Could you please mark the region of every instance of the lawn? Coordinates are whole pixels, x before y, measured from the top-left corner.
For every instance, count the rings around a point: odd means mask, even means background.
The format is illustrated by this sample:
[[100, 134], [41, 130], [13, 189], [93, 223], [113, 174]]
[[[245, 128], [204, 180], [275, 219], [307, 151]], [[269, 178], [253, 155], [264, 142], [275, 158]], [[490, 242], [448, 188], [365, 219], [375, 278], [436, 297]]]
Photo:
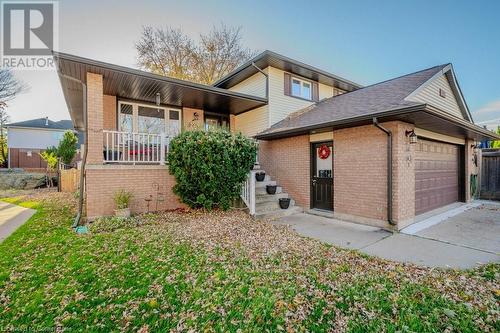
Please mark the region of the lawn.
[[290, 229], [252, 220], [242, 212], [171, 212], [147, 215], [126, 221], [106, 220], [95, 222], [87, 235], [76, 235], [70, 228], [75, 205], [74, 199], [57, 193], [46, 193], [41, 195], [31, 194], [21, 198], [3, 199], [37, 208], [37, 214], [0, 245], [0, 331], [48, 331], [57, 327], [66, 331], [215, 332], [344, 331], [359, 332], [498, 332], [500, 328], [500, 265], [488, 265], [471, 271], [433, 270], [376, 259], [352, 251], [335, 248], [297, 235]]

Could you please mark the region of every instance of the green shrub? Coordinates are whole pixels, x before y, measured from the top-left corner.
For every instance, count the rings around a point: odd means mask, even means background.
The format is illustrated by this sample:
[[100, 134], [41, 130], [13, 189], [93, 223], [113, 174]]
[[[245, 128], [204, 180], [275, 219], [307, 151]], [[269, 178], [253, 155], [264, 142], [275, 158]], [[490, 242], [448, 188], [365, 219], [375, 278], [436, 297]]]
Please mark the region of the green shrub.
[[115, 192], [114, 197], [115, 204], [117, 209], [121, 209], [128, 208], [129, 206], [130, 199], [132, 198], [132, 193], [129, 192], [124, 190], [119, 190]]
[[71, 164], [72, 161], [76, 154], [77, 148], [78, 138], [73, 131], [66, 131], [63, 136], [57, 148], [57, 156], [61, 159], [63, 163], [67, 164]]
[[47, 163], [47, 167], [48, 171], [55, 171], [57, 168], [58, 159], [56, 155], [52, 150], [48, 149], [39, 154], [42, 159]]
[[203, 131], [185, 131], [171, 141], [168, 159], [170, 173], [175, 176], [177, 183], [173, 189], [183, 202], [193, 208], [202, 207], [209, 209], [219, 207], [226, 210], [230, 208], [231, 202], [239, 196], [241, 185], [255, 161], [257, 146], [253, 141], [240, 134], [233, 134], [225, 130]]

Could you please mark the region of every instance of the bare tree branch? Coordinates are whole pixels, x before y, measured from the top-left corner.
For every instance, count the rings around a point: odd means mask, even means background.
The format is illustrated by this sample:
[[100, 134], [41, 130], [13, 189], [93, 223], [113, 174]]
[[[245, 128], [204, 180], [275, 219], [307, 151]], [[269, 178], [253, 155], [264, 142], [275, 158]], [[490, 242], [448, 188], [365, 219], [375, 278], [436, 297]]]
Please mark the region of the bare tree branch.
[[8, 158], [6, 130], [5, 126], [9, 121], [9, 116], [6, 111], [5, 109], [6, 107], [6, 103], [0, 101], [0, 167], [7, 167], [7, 162]]
[[0, 68], [0, 104], [5, 107], [5, 103], [13, 98], [24, 89], [26, 88], [21, 82], [16, 79], [12, 72], [9, 68]]
[[139, 66], [151, 72], [176, 78], [207, 84], [211, 84], [227, 74], [256, 53], [242, 46], [241, 27], [227, 27], [224, 23], [218, 26], [214, 26], [207, 34], [200, 34], [200, 41], [196, 43], [179, 29], [174, 29], [169, 27], [161, 28], [144, 27], [140, 40], [136, 44]]

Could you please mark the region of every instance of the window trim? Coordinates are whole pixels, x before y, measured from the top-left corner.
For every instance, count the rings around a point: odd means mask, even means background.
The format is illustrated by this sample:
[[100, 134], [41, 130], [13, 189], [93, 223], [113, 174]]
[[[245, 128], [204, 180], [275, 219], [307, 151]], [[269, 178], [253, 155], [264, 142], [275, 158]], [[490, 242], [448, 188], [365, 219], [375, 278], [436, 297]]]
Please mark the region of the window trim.
[[[291, 75], [290, 78], [290, 96], [296, 98], [297, 98], [308, 101], [313, 101], [313, 82], [308, 80], [305, 80], [296, 76]], [[294, 80], [298, 81], [300, 84], [300, 95], [295, 95], [293, 92], [293, 86]], [[302, 95], [302, 91], [304, 83], [309, 85], [310, 94], [308, 99]]]
[[170, 111], [177, 111], [179, 114], [179, 135], [182, 130], [182, 109], [163, 105], [157, 106], [156, 104], [150, 103], [138, 102], [130, 100], [124, 99], [119, 99], [117, 105], [118, 103], [117, 114], [117, 131], [123, 131], [120, 127], [121, 124], [119, 119], [121, 110], [121, 104], [127, 104], [132, 105], [132, 133], [139, 133], [138, 112], [139, 106], [154, 108], [163, 110], [165, 123], [164, 133], [168, 133], [170, 120]]

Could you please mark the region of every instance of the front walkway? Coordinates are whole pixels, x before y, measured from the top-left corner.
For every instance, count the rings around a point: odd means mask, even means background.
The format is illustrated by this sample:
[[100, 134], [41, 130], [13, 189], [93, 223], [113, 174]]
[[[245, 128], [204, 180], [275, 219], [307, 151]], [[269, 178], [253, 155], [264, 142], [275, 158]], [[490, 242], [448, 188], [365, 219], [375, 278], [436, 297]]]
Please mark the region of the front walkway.
[[298, 214], [281, 218], [271, 223], [279, 225], [288, 225], [301, 235], [317, 239], [326, 243], [346, 248], [355, 249], [367, 254], [401, 262], [407, 262], [422, 266], [465, 269], [489, 262], [500, 262], [500, 242], [499, 238], [500, 218], [500, 206], [483, 204], [448, 219], [430, 228], [421, 231], [414, 235], [399, 233], [391, 233], [382, 229], [354, 224], [335, 219], [305, 214]]
[[20, 226], [26, 222], [36, 211], [32, 209], [22, 207], [4, 202], [0, 201], [0, 243], [16, 230]]

